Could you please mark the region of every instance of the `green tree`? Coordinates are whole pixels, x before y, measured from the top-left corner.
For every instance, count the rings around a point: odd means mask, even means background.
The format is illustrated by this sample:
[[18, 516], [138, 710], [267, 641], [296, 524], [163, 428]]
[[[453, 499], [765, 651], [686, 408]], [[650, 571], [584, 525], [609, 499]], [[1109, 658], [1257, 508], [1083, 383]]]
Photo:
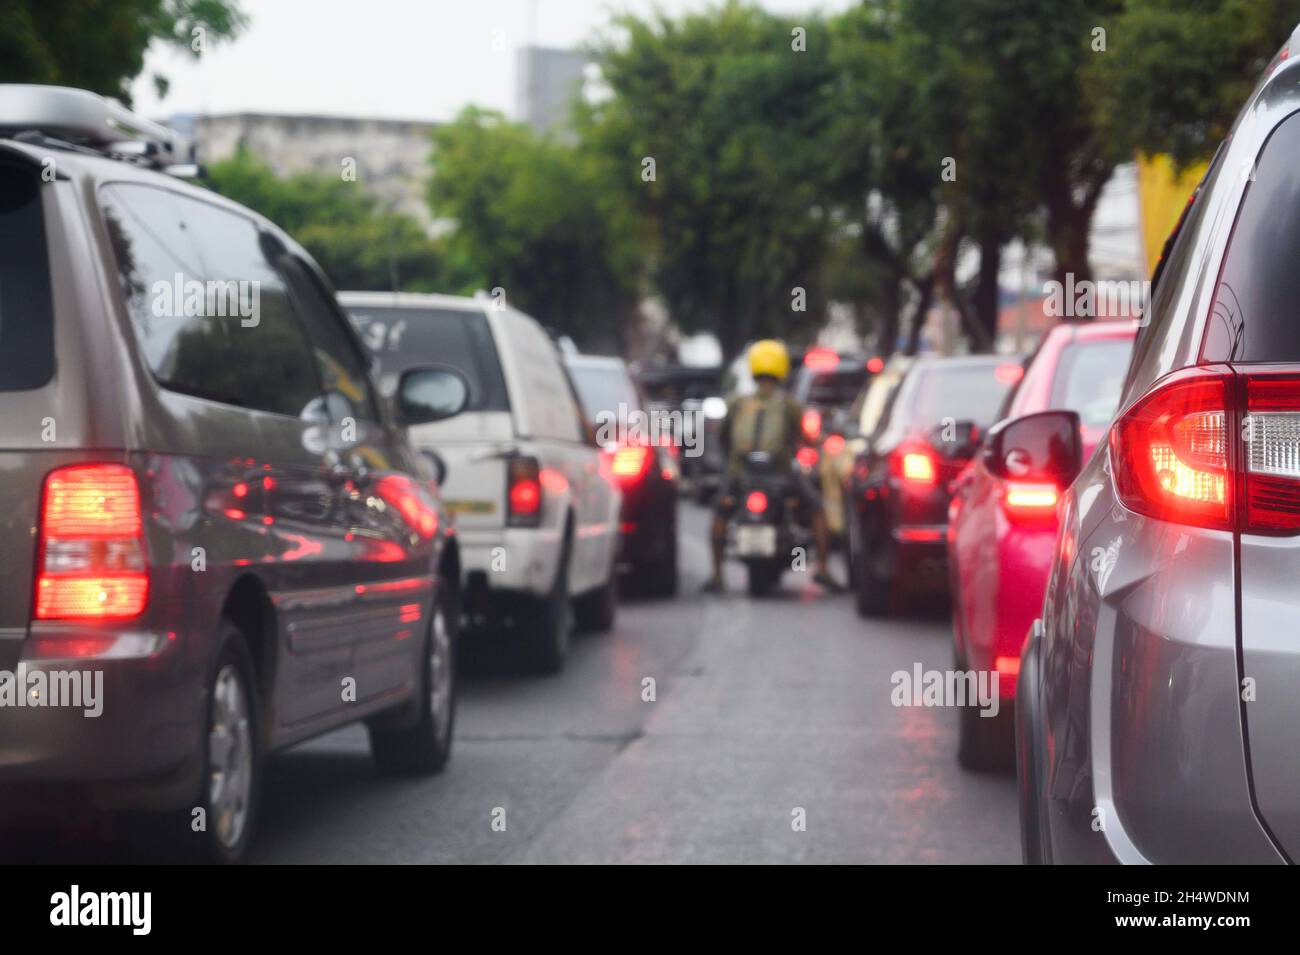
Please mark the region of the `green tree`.
[[1108, 51], [1094, 60], [1087, 79], [1094, 93], [1094, 116], [1097, 127], [1123, 150], [1171, 154], [1180, 165], [1208, 159], [1228, 131], [1232, 121], [1270, 61], [1300, 21], [1300, 0], [1126, 0], [1122, 10], [1106, 21]]
[[[77, 87], [130, 102], [129, 83], [143, 71], [146, 49], [156, 39], [190, 51], [197, 58], [206, 47], [236, 36], [248, 22], [236, 0], [6, 0], [0, 15], [0, 83], [37, 83]], [[155, 84], [165, 93], [166, 78], [155, 76]]]
[[358, 184], [327, 173], [301, 173], [285, 177], [277, 176], [267, 164], [243, 148], [233, 156], [210, 166], [208, 184], [217, 192], [264, 215], [294, 236], [313, 256], [338, 289], [470, 292], [475, 289], [475, 274], [469, 264], [456, 259], [443, 242], [432, 240], [418, 222], [408, 216], [384, 210]]
[[482, 287], [504, 289], [508, 301], [584, 344], [618, 348], [626, 321], [634, 309], [638, 289], [636, 257], [627, 225], [600, 181], [595, 164], [572, 145], [538, 135], [524, 125], [507, 122], [499, 113], [471, 108], [435, 131], [429, 198], [434, 217], [454, 221], [449, 247], [479, 275]]
[[679, 327], [688, 332], [713, 331], [731, 356], [749, 339], [767, 334], [806, 339], [815, 332], [825, 299], [821, 282], [831, 225], [825, 179], [828, 158], [820, 148], [834, 105], [825, 93], [833, 81], [826, 24], [816, 16], [783, 19], [737, 1], [723, 6], [680, 18], [623, 16], [614, 20], [614, 32], [600, 41], [598, 54], [612, 97], [588, 111], [580, 124], [583, 141], [598, 157], [605, 176], [637, 216], [636, 234], [644, 241], [653, 285]]

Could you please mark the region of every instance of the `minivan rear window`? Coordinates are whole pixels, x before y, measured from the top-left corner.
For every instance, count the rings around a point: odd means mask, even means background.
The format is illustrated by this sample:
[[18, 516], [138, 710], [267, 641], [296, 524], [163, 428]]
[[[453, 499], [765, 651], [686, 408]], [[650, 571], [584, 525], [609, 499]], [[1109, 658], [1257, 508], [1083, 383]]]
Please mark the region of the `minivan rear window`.
[[51, 380], [54, 366], [51, 281], [38, 175], [34, 170], [10, 164], [0, 164], [0, 392], [39, 388]]
[[388, 384], [408, 368], [425, 365], [448, 365], [462, 372], [469, 382], [470, 394], [466, 411], [509, 411], [510, 406], [497, 351], [487, 319], [481, 312], [468, 310], [389, 306], [385, 307], [352, 307], [350, 313], [362, 339], [378, 360], [381, 374]]
[[1294, 114], [1279, 125], [1266, 144], [1260, 156], [1233, 229], [1201, 355], [1205, 361], [1300, 362], [1300, 326], [1295, 315], [1300, 296], [1300, 166], [1295, 160], [1300, 153], [1300, 115]]

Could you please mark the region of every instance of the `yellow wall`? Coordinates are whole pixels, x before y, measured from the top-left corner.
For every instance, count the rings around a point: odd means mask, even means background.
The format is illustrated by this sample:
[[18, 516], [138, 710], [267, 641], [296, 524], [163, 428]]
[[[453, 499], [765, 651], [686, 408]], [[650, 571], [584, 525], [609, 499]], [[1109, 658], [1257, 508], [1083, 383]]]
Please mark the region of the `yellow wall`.
[[1207, 164], [1200, 163], [1188, 168], [1180, 175], [1176, 175], [1173, 163], [1168, 155], [1139, 156], [1138, 163], [1138, 181], [1140, 225], [1148, 276], [1153, 269], [1167, 239], [1192, 192], [1204, 174]]

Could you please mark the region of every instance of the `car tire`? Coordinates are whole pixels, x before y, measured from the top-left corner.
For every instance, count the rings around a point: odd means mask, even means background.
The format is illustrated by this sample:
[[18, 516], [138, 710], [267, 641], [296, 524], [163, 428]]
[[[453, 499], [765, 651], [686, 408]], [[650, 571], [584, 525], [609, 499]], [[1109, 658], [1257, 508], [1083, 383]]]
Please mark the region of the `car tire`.
[[606, 582], [596, 589], [579, 597], [574, 600], [574, 622], [577, 629], [585, 633], [607, 633], [613, 629], [617, 615], [618, 595], [617, 567], [612, 561]]
[[859, 523], [858, 530], [859, 546], [854, 552], [851, 564], [855, 597], [855, 607], [859, 616], [866, 618], [884, 617], [889, 614], [897, 598], [891, 581], [878, 577], [872, 568], [872, 555], [866, 552], [866, 535]]
[[[977, 705], [960, 706], [958, 747], [957, 758], [959, 763], [964, 769], [975, 772], [983, 772], [1003, 770], [1014, 768], [1014, 724], [1010, 701], [1000, 701], [999, 713], [994, 717], [984, 717]], [[958, 660], [954, 665], [957, 672], [965, 672], [967, 668], [964, 661]]]
[[246, 638], [234, 623], [224, 619], [220, 625], [216, 661], [207, 684], [207, 730], [203, 743], [204, 760], [200, 799], [205, 825], [200, 855], [209, 861], [225, 864], [239, 862], [245, 855], [253, 839], [260, 802], [263, 762], [260, 704], [252, 661]]
[[441, 579], [425, 636], [416, 698], [417, 720], [414, 725], [395, 728], [373, 725], [368, 728], [372, 757], [380, 771], [388, 775], [416, 776], [436, 774], [444, 769], [450, 757], [453, 742], [457, 691], [456, 654], [459, 631], [459, 602], [454, 591], [447, 588]]
[[534, 669], [539, 673], [554, 674], [562, 670], [568, 655], [571, 628], [573, 624], [572, 603], [569, 591], [569, 568], [571, 541], [566, 538], [551, 591], [534, 606], [528, 608], [532, 613], [532, 619], [524, 624], [524, 636], [527, 643], [527, 653]]
[[644, 583], [645, 591], [650, 597], [667, 598], [676, 595], [679, 587], [678, 540], [675, 522], [669, 533], [664, 555], [661, 560], [647, 563], [638, 568], [638, 576]]

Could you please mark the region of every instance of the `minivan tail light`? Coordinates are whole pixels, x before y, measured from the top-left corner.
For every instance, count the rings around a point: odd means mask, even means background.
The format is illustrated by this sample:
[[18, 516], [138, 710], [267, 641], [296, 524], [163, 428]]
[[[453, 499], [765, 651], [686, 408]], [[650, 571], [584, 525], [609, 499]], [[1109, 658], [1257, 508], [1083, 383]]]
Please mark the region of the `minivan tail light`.
[[1226, 379], [1220, 374], [1195, 372], [1177, 377], [1140, 400], [1120, 418], [1111, 431], [1110, 446], [1117, 490], [1124, 505], [1133, 511], [1164, 520], [1219, 529], [1231, 528], [1232, 487], [1227, 450], [1229, 410]]
[[45, 479], [39, 531], [39, 552], [34, 615], [37, 620], [66, 619], [123, 619], [138, 616], [147, 604], [148, 588], [139, 487], [133, 470], [115, 463], [65, 466], [49, 473]]
[[535, 458], [519, 456], [510, 458], [508, 462], [507, 525], [519, 527], [538, 527], [541, 522], [542, 500], [542, 488], [539, 463]]
[[1248, 378], [1246, 384], [1246, 414], [1240, 430], [1245, 444], [1243, 455], [1246, 529], [1265, 533], [1300, 530], [1300, 376], [1258, 376]]

